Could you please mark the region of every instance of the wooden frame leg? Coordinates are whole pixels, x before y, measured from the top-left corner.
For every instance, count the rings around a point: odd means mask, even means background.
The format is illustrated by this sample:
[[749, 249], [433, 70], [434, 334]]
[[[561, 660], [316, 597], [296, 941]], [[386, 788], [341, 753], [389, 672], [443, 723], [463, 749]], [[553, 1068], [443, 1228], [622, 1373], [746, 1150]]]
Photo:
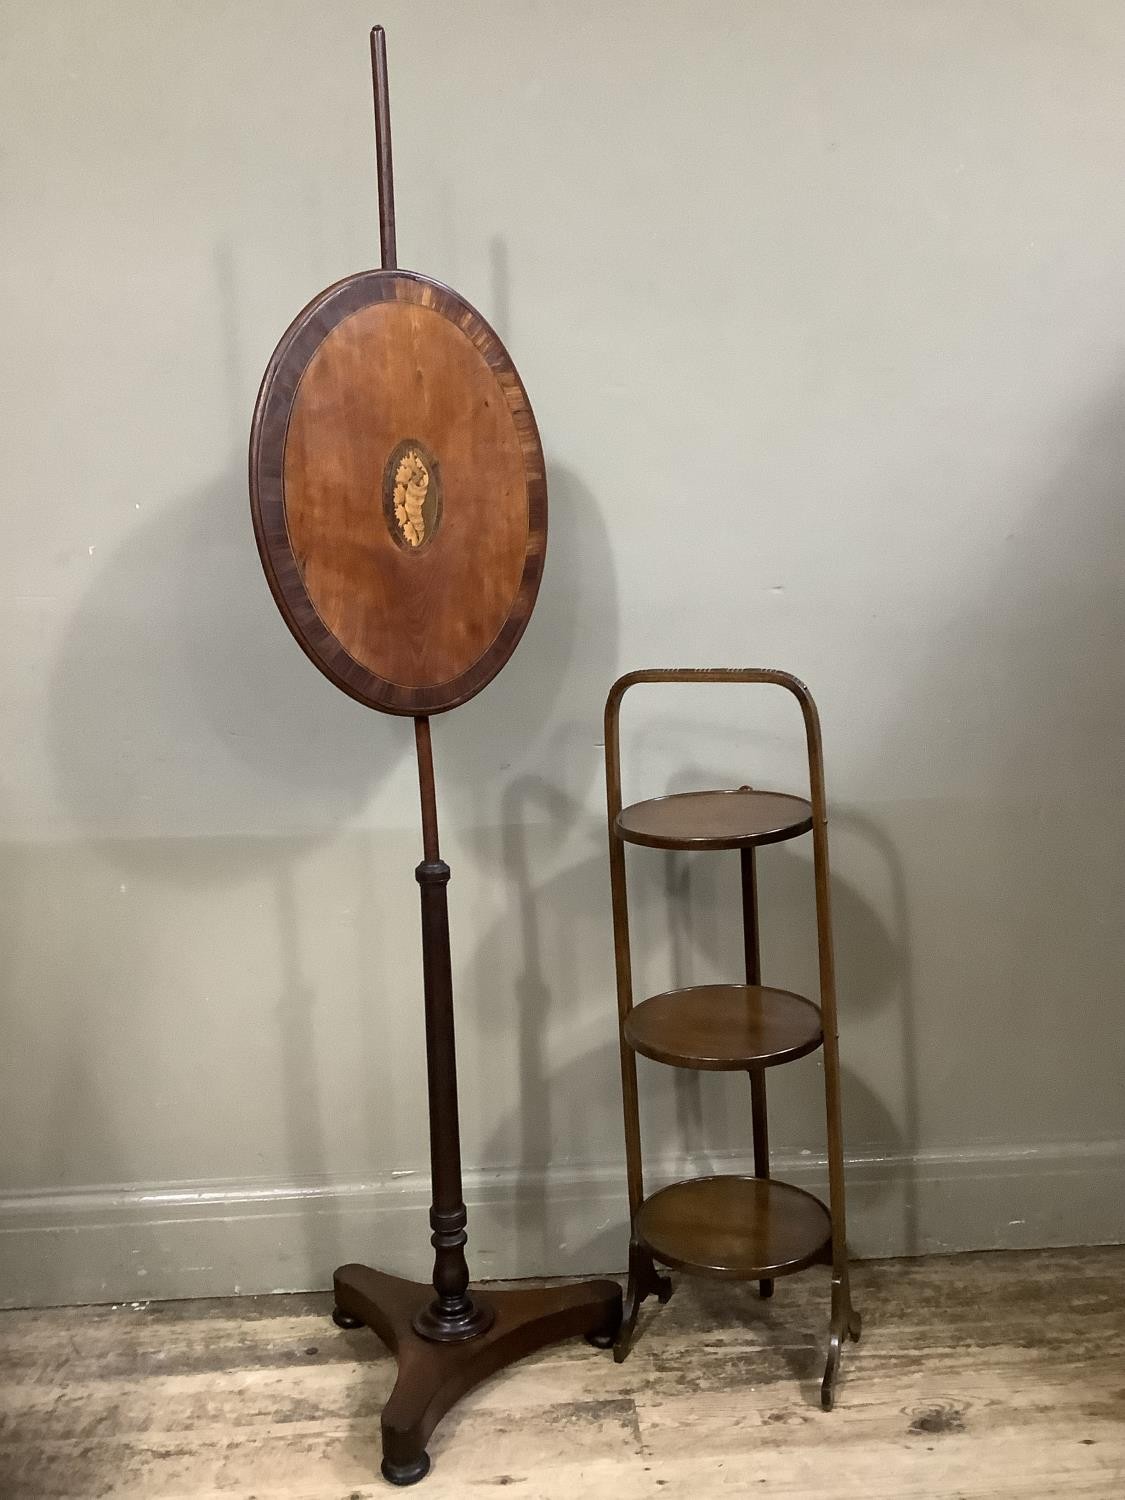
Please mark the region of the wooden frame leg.
[[821, 1406], [827, 1412], [833, 1408], [840, 1363], [842, 1345], [846, 1336], [857, 1342], [861, 1334], [861, 1317], [852, 1305], [849, 1279], [846, 1271], [833, 1274], [829, 1340], [825, 1371], [821, 1386]]
[[630, 1244], [628, 1281], [621, 1325], [613, 1346], [615, 1363], [622, 1363], [630, 1352], [641, 1305], [648, 1296], [655, 1295], [663, 1306], [671, 1297], [673, 1288], [670, 1278], [657, 1272], [651, 1253], [634, 1239]]

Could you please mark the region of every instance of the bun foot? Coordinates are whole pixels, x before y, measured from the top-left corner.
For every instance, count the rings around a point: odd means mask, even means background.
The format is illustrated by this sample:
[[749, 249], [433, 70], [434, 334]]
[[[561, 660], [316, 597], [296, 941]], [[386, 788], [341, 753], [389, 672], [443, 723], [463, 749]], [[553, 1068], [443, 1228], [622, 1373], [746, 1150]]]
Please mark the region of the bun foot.
[[414, 1484], [426, 1477], [430, 1468], [430, 1457], [424, 1450], [420, 1455], [411, 1461], [398, 1464], [393, 1463], [385, 1457], [381, 1464], [381, 1475], [391, 1484], [402, 1487]]

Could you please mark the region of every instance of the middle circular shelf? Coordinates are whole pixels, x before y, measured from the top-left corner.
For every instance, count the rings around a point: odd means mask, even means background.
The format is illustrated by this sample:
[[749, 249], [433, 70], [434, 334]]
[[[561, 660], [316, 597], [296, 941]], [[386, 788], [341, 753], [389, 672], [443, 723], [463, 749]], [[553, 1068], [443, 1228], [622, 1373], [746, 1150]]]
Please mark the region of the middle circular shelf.
[[820, 1011], [810, 1000], [789, 991], [742, 984], [713, 984], [674, 990], [648, 998], [629, 1011], [623, 1025], [624, 1038], [635, 1051], [659, 1063], [700, 1070], [738, 1070], [771, 1066], [796, 1059], [816, 1049], [823, 1039]]

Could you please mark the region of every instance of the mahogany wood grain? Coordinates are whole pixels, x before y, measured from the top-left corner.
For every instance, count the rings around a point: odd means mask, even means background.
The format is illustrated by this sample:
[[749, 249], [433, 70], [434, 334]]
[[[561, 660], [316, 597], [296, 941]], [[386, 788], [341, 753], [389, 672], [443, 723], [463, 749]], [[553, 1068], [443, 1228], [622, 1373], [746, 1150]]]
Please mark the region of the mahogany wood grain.
[[822, 1043], [821, 1015], [814, 1003], [792, 992], [765, 987], [736, 984], [712, 984], [669, 991], [649, 998], [630, 1010], [623, 1025], [625, 1039], [636, 1052], [663, 1064], [710, 1071], [762, 1068], [793, 1060], [813, 1051]]
[[[260, 554], [278, 606], [303, 649], [336, 685], [367, 705], [398, 714], [433, 714], [455, 706], [480, 691], [505, 664], [523, 633], [538, 591], [546, 542], [546, 481], [540, 440], [525, 390], [502, 343], [478, 313], [448, 288], [407, 271], [370, 271], [348, 278], [314, 299], [285, 334], [266, 372], [255, 413], [250, 456], [252, 510]], [[440, 523], [422, 548], [402, 547], [384, 505], [388, 462], [398, 446], [412, 438], [433, 458], [441, 491]]]

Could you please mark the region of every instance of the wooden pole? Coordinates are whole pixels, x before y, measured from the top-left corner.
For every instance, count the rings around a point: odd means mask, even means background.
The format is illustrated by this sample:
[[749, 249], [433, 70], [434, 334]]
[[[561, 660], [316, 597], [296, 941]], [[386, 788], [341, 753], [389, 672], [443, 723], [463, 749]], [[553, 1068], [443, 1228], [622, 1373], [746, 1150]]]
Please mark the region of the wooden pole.
[[381, 265], [384, 270], [397, 269], [397, 253], [387, 59], [385, 31], [381, 26], [375, 26], [370, 34], [377, 160]]
[[462, 1187], [453, 1000], [447, 898], [450, 867], [440, 858], [434, 776], [429, 719], [421, 715], [414, 719], [423, 833], [423, 859], [415, 871], [420, 886], [432, 1194], [430, 1222], [435, 1253], [433, 1276], [435, 1299], [415, 1316], [414, 1327], [423, 1337], [442, 1342], [457, 1342], [478, 1335], [492, 1323], [494, 1311], [487, 1303], [475, 1303], [468, 1292], [469, 1275], [465, 1253], [467, 1216]]

